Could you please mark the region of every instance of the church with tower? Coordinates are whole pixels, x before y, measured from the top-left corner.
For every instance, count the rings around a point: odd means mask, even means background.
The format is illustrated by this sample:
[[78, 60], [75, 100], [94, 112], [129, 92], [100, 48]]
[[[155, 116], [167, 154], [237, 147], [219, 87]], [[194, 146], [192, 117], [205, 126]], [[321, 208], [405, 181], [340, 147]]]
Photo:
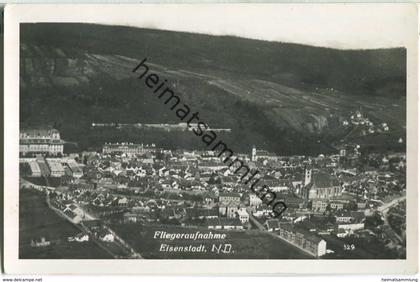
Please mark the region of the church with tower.
[[341, 186], [337, 178], [327, 173], [319, 171], [314, 174], [312, 168], [305, 168], [303, 184], [303, 187], [300, 192], [301, 197], [309, 200], [320, 199], [331, 199], [329, 198], [340, 196], [342, 192]]

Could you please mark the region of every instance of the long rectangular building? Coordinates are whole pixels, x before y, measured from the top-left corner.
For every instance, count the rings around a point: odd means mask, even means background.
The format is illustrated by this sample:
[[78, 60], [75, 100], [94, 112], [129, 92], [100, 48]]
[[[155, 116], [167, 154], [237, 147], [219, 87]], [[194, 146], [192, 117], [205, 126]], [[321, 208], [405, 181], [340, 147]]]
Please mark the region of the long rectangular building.
[[34, 160], [35, 161], [30, 161], [29, 164], [31, 172], [31, 176], [34, 177], [41, 177], [41, 169], [37, 162]]
[[326, 241], [320, 237], [305, 230], [296, 228], [291, 224], [280, 224], [279, 237], [291, 244], [312, 255], [315, 257], [320, 257], [326, 254]]
[[153, 143], [151, 146], [147, 145], [140, 144], [126, 143], [106, 143], [103, 147], [103, 153], [115, 153], [136, 154], [144, 154], [148, 152], [154, 151], [157, 149], [156, 148]]

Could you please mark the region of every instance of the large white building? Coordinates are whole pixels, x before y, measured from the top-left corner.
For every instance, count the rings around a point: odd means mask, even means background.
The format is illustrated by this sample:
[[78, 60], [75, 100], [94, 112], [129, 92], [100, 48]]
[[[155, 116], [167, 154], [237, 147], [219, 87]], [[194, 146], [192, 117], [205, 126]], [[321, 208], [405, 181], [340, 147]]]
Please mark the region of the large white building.
[[24, 155], [33, 154], [47, 154], [54, 155], [63, 154], [64, 145], [64, 141], [60, 139], [60, 135], [57, 129], [31, 129], [29, 130], [21, 130], [19, 136], [19, 150], [20, 154]]

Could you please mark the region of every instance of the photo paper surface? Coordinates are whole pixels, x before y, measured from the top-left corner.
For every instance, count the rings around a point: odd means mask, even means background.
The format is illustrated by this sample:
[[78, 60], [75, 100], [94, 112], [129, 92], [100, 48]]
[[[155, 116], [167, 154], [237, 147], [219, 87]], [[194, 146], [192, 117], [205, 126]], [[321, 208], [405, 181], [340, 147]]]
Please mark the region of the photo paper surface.
[[236, 4], [186, 5], [70, 5], [66, 6], [30, 5], [7, 6], [5, 16], [5, 267], [13, 273], [266, 273], [412, 273], [417, 271], [417, 74], [416, 5], [381, 5], [369, 16], [363, 11], [367, 5]]

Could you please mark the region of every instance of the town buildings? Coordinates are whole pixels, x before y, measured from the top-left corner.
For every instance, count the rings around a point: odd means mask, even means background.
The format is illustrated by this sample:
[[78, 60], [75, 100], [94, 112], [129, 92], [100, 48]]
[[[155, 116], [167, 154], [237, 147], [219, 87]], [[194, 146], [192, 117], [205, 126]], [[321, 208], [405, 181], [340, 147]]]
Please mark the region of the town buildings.
[[[54, 202], [59, 210], [76, 225], [89, 222], [83, 210], [88, 209], [101, 221], [114, 221], [121, 224], [174, 226], [213, 229], [239, 232], [250, 229], [256, 232], [267, 232], [293, 245], [314, 257], [328, 256], [326, 248], [334, 250], [338, 244], [330, 243], [329, 238], [343, 241], [354, 237], [363, 238], [368, 229], [365, 219], [368, 215], [380, 212], [378, 208], [385, 202], [387, 196], [405, 192], [405, 155], [389, 154], [385, 156], [370, 154], [368, 159], [378, 160], [381, 164], [377, 169], [343, 166], [339, 155], [321, 155], [317, 157], [296, 156], [268, 158], [269, 154], [262, 158], [255, 158], [260, 152], [251, 150], [252, 167], [260, 171], [260, 184], [269, 186], [276, 194], [276, 198], [287, 203], [287, 209], [278, 220], [270, 216], [271, 209], [240, 180], [240, 174], [235, 174], [222, 160], [209, 151], [165, 150], [151, 146], [125, 143], [117, 144], [105, 144], [102, 153], [90, 152], [52, 157], [40, 156], [34, 157], [28, 156], [20, 158], [20, 164], [26, 164], [27, 176], [44, 178], [58, 185], [49, 188], [59, 195]], [[376, 236], [385, 242], [389, 236], [396, 238], [391, 229], [372, 228], [369, 236]], [[96, 233], [96, 237], [101, 240], [113, 240], [111, 235]], [[358, 155], [350, 150], [345, 158], [354, 157], [358, 160]], [[389, 233], [374, 233], [383, 229]]]

